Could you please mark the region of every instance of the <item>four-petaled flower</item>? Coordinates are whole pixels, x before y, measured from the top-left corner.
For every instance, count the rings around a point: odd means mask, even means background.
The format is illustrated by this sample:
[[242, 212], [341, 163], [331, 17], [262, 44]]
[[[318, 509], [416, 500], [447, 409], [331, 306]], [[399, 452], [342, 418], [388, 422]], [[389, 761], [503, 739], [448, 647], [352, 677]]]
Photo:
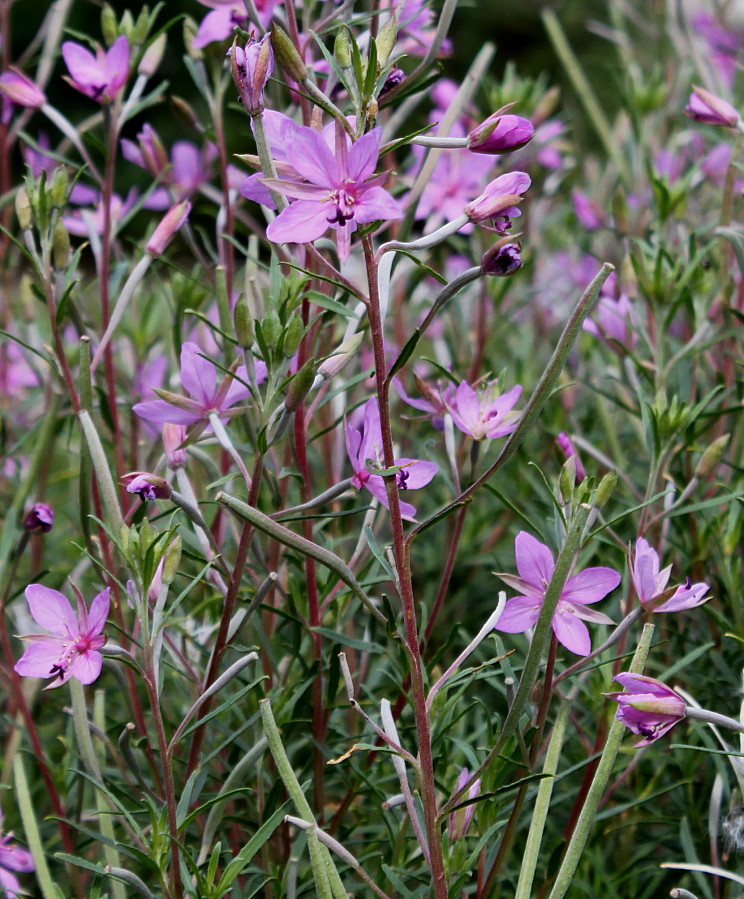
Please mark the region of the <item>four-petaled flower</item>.
[[464, 381], [459, 384], [453, 398], [450, 396], [444, 397], [445, 405], [455, 424], [460, 430], [477, 440], [498, 438], [510, 434], [516, 427], [520, 414], [512, 410], [521, 395], [522, 388], [520, 384], [503, 394], [498, 394], [497, 380], [493, 380], [478, 391]]
[[377, 128], [361, 137], [349, 149], [345, 133], [337, 140], [335, 156], [320, 134], [310, 127], [296, 126], [293, 137], [294, 141], [292, 163], [295, 170], [306, 181], [302, 183], [273, 179], [264, 179], [264, 184], [280, 193], [296, 199], [267, 227], [267, 237], [273, 242], [309, 243], [322, 236], [329, 227], [336, 231], [339, 256], [344, 261], [349, 257], [351, 236], [357, 226], [380, 220], [397, 220], [403, 217], [402, 207], [381, 185], [386, 175], [372, 177], [378, 160], [382, 129]]
[[66, 79], [74, 88], [90, 98], [103, 103], [111, 103], [125, 85], [129, 74], [130, 48], [126, 36], [122, 35], [118, 37], [106, 52], [99, 46], [95, 56], [83, 46], [69, 40], [62, 44], [62, 54], [71, 77]]
[[[588, 629], [581, 619], [600, 624], [615, 624], [609, 617], [585, 607], [602, 599], [620, 583], [621, 577], [617, 571], [604, 567], [588, 568], [568, 578], [561, 593], [551, 624], [557, 640], [574, 654], [585, 656], [591, 652], [591, 642]], [[552, 554], [547, 546], [525, 532], [520, 532], [515, 539], [515, 553], [519, 577], [499, 573], [499, 578], [523, 594], [508, 601], [495, 629], [509, 633], [520, 633], [534, 626], [539, 616], [547, 588], [553, 576], [555, 564]]]
[[[345, 427], [347, 452], [354, 471], [353, 484], [358, 490], [365, 486], [385, 507], [389, 508], [386, 485], [382, 476], [374, 474], [367, 469], [367, 461], [384, 469], [381, 427], [378, 400], [374, 397], [369, 399], [361, 409], [357, 410]], [[401, 468], [395, 476], [400, 490], [416, 489], [426, 486], [439, 470], [435, 463], [406, 458], [394, 459], [394, 465]], [[415, 520], [416, 509], [410, 504], [400, 501], [401, 516], [407, 520]]]
[[[251, 390], [242, 382], [247, 379], [246, 366], [240, 366], [235, 373], [235, 378], [223, 379], [218, 383], [216, 377], [217, 371], [213, 363], [207, 360], [197, 345], [190, 342], [184, 342], [181, 353], [181, 382], [185, 390], [190, 394], [190, 398], [167, 394], [169, 400], [161, 399], [142, 402], [135, 405], [132, 410], [143, 419], [160, 424], [170, 423], [184, 425], [190, 425], [206, 419], [215, 412], [222, 416], [228, 409], [249, 396]], [[255, 365], [257, 381], [263, 380], [267, 374], [265, 364], [259, 360]]]
[[608, 693], [604, 695], [620, 704], [616, 714], [617, 719], [625, 724], [631, 731], [645, 737], [635, 745], [639, 747], [645, 746], [665, 735], [674, 725], [686, 717], [686, 703], [674, 690], [654, 678], [629, 672], [623, 672], [615, 675], [614, 680], [621, 684], [625, 692]]
[[[31, 853], [13, 842], [13, 834], [9, 833], [0, 837], [0, 885], [9, 899], [16, 899], [21, 889], [19, 881], [13, 872], [20, 872], [24, 873], [34, 871], [35, 867]], [[2, 813], [0, 813], [0, 828], [2, 824]]]
[[[672, 588], [667, 588], [671, 570], [671, 564], [661, 571], [658, 553], [642, 537], [637, 539], [631, 571], [631, 576], [635, 590], [642, 605], [652, 604], [650, 610], [654, 612], [676, 612], [693, 608], [705, 602], [709, 586], [705, 583], [690, 584], [689, 580], [672, 592]], [[665, 592], [668, 597], [662, 604], [657, 605], [653, 602], [660, 599]]]
[[25, 591], [31, 614], [37, 623], [50, 633], [23, 636], [30, 644], [14, 667], [19, 675], [54, 679], [49, 688], [58, 687], [73, 676], [83, 684], [90, 684], [100, 676], [102, 664], [100, 649], [107, 641], [103, 631], [110, 606], [109, 587], [95, 597], [89, 611], [80, 595], [77, 596], [77, 614], [64, 594], [39, 584], [30, 584]]

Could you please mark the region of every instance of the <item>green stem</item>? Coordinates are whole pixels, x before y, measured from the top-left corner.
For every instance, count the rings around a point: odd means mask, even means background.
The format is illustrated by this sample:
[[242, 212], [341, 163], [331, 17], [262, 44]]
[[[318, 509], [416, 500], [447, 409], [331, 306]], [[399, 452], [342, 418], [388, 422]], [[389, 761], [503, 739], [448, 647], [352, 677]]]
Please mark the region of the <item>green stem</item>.
[[[598, 766], [551, 892], [548, 899], [563, 899], [572, 882], [588, 839], [589, 833], [594, 822], [597, 809], [611, 774], [625, 730], [623, 722], [615, 718], [612, 723]], [[641, 673], [648, 655], [655, 626], [646, 623], [629, 669], [632, 673]]]

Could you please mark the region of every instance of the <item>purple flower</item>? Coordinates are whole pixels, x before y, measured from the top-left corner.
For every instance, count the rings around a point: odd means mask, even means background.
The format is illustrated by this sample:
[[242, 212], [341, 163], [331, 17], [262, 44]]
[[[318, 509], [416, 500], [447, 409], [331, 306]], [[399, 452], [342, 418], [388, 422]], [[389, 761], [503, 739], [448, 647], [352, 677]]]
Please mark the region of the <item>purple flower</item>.
[[645, 738], [637, 743], [637, 747], [645, 746], [665, 735], [674, 725], [686, 717], [686, 703], [675, 691], [656, 679], [629, 672], [623, 672], [615, 675], [614, 680], [621, 684], [625, 692], [617, 692], [605, 694], [608, 698], [618, 702], [619, 706], [616, 717], [634, 733], [641, 735]]
[[358, 224], [366, 224], [379, 220], [401, 219], [403, 215], [402, 207], [381, 185], [384, 175], [372, 178], [379, 154], [382, 129], [378, 128], [364, 135], [349, 148], [344, 135], [337, 143], [335, 156], [319, 133], [308, 127], [296, 126], [292, 151], [292, 165], [306, 183], [298, 183], [276, 179], [265, 179], [264, 183], [278, 192], [296, 199], [267, 227], [267, 236], [272, 242], [308, 243], [317, 239], [330, 227], [336, 231], [339, 255], [343, 262], [349, 257], [351, 236]]
[[459, 384], [453, 398], [446, 400], [447, 410], [451, 415], [456, 426], [462, 431], [477, 440], [498, 438], [508, 435], [515, 429], [519, 416], [513, 409], [521, 394], [522, 388], [520, 384], [503, 394], [498, 393], [497, 381], [493, 380], [477, 391], [464, 380]]
[[473, 201], [466, 205], [464, 212], [474, 223], [479, 223], [492, 218], [494, 228], [499, 234], [511, 229], [511, 218], [519, 217], [521, 213], [516, 204], [522, 201], [522, 194], [531, 186], [531, 179], [526, 173], [517, 171], [501, 175], [489, 183], [483, 193]]
[[585, 319], [582, 328], [615, 348], [621, 347], [628, 351], [632, 351], [637, 343], [637, 323], [634, 307], [627, 295], [622, 294], [616, 299], [604, 294], [599, 299], [592, 319]]
[[[476, 805], [472, 803], [451, 813], [448, 820], [448, 834], [450, 845], [464, 836], [472, 820]], [[469, 779], [470, 773], [468, 768], [463, 768], [458, 778], [455, 794], [459, 792], [465, 785]], [[480, 794], [481, 779], [479, 778], [471, 785], [467, 795], [468, 800], [473, 800]]]
[[[199, 0], [202, 4], [214, 10], [205, 16], [200, 25], [192, 46], [197, 49], [201, 49], [211, 43], [225, 40], [232, 36], [234, 27], [244, 28], [248, 20], [245, 5], [241, 0]], [[255, 0], [255, 6], [259, 20], [258, 24], [265, 28], [270, 24], [274, 9], [281, 0]]]
[[393, 382], [401, 399], [409, 405], [418, 410], [426, 413], [430, 419], [433, 426], [438, 430], [443, 430], [444, 424], [444, 415], [448, 410], [447, 403], [454, 399], [455, 387], [450, 382], [443, 388], [439, 385], [432, 387], [414, 373], [414, 380], [423, 398], [413, 398], [408, 395], [400, 379], [394, 377]]
[[168, 467], [173, 470], [185, 467], [187, 459], [186, 449], [182, 447], [186, 437], [186, 428], [182, 425], [175, 424], [166, 422], [163, 426], [162, 431], [162, 437], [165, 457]]
[[581, 483], [587, 476], [581, 460], [576, 451], [575, 447], [568, 434], [561, 432], [556, 437], [556, 442], [561, 452], [567, 460], [572, 457], [575, 459], [575, 480], [577, 484]]
[[[602, 599], [620, 583], [621, 577], [615, 570], [603, 567], [588, 568], [568, 578], [564, 586], [551, 623], [552, 628], [558, 641], [573, 653], [584, 656], [591, 652], [591, 642], [588, 629], [581, 619], [600, 624], [613, 624], [612, 620], [603, 614], [584, 607]], [[549, 548], [522, 530], [515, 539], [515, 553], [519, 577], [499, 573], [502, 580], [523, 594], [508, 601], [495, 629], [509, 633], [521, 633], [534, 626], [538, 619], [547, 588], [553, 576], [555, 564]]]
[[[357, 489], [364, 487], [372, 493], [385, 508], [389, 508], [386, 485], [382, 476], [371, 473], [366, 466], [368, 461], [384, 469], [380, 416], [377, 398], [372, 397], [352, 415], [345, 428], [347, 452], [354, 471], [354, 476], [352, 482]], [[399, 490], [418, 489], [427, 485], [439, 470], [435, 463], [406, 458], [394, 459], [394, 466], [402, 466], [396, 477]], [[407, 520], [415, 520], [416, 509], [410, 504], [401, 501], [400, 508], [402, 517]]]
[[481, 259], [481, 272], [487, 276], [506, 277], [514, 274], [523, 266], [520, 243], [505, 243], [499, 242], [484, 253]]
[[[169, 400], [161, 399], [142, 402], [135, 405], [132, 410], [141, 418], [161, 425], [167, 423], [189, 425], [208, 419], [211, 413], [215, 412], [221, 415], [228, 409], [249, 396], [251, 390], [241, 382], [247, 380], [246, 366], [240, 366], [233, 377], [221, 378], [218, 384], [216, 366], [206, 359], [197, 345], [190, 342], [184, 342], [181, 353], [181, 383], [191, 398], [168, 394]], [[260, 382], [267, 375], [264, 362], [256, 361], [256, 377]]]
[[709, 587], [705, 582], [690, 584], [689, 580], [683, 585], [678, 586], [673, 593], [667, 587], [671, 571], [671, 564], [661, 571], [658, 553], [642, 537], [637, 539], [631, 572], [632, 581], [640, 602], [645, 606], [661, 598], [664, 593], [671, 594], [661, 605], [652, 605], [650, 610], [654, 612], [676, 612], [696, 607], [705, 602]]
[[[33, 858], [29, 851], [12, 842], [13, 834], [9, 833], [0, 837], [0, 885], [9, 899], [16, 899], [21, 889], [18, 879], [12, 872], [30, 872], [35, 870]], [[0, 828], [2, 824], [2, 816], [0, 812]]]
[[515, 115], [495, 113], [468, 134], [468, 147], [471, 152], [494, 155], [507, 153], [520, 148], [528, 143], [534, 135], [534, 127], [528, 119]]
[[182, 201], [169, 209], [157, 226], [146, 245], [146, 252], [152, 256], [158, 256], [162, 254], [169, 243], [188, 218], [191, 208], [191, 203], [187, 201]]
[[29, 510], [24, 517], [22, 522], [24, 530], [33, 533], [47, 533], [52, 529], [54, 521], [54, 512], [51, 506], [45, 503], [35, 503]]
[[48, 688], [60, 686], [73, 676], [83, 684], [89, 684], [96, 680], [101, 673], [102, 657], [98, 650], [106, 643], [106, 636], [102, 633], [109, 610], [109, 587], [93, 599], [89, 612], [81, 596], [77, 596], [77, 615], [64, 594], [39, 584], [32, 584], [26, 588], [25, 593], [32, 616], [38, 624], [50, 633], [23, 636], [30, 644], [14, 667], [18, 675], [44, 678], [49, 677], [55, 678]]
[[575, 189], [570, 192], [575, 214], [581, 226], [588, 231], [593, 231], [601, 228], [604, 224], [604, 217], [599, 206], [581, 191]]
[[124, 480], [127, 482], [126, 487], [127, 492], [138, 495], [143, 502], [152, 501], [159, 499], [169, 499], [172, 494], [172, 489], [169, 483], [164, 479], [151, 473], [143, 472], [135, 472], [124, 476]]
[[14, 105], [29, 108], [40, 108], [46, 101], [46, 97], [43, 91], [37, 86], [33, 80], [14, 67], [0, 74], [0, 93]]
[[129, 74], [130, 48], [126, 36], [121, 35], [106, 52], [99, 46], [95, 56], [88, 50], [75, 42], [67, 41], [62, 44], [62, 54], [71, 77], [66, 79], [74, 88], [90, 98], [103, 103], [109, 103], [114, 100], [125, 84]]
[[[104, 209], [100, 195], [96, 194], [96, 205], [94, 209], [76, 210], [63, 217], [63, 222], [68, 232], [77, 236], [88, 237], [90, 227], [98, 234], [102, 234], [104, 229]], [[135, 204], [137, 197], [137, 191], [132, 187], [124, 200], [117, 194], [111, 194], [110, 207], [110, 218], [114, 232]]]
[[736, 127], [740, 117], [736, 109], [721, 98], [702, 88], [694, 86], [687, 105], [684, 111], [685, 115], [697, 121], [708, 124], [725, 127]]

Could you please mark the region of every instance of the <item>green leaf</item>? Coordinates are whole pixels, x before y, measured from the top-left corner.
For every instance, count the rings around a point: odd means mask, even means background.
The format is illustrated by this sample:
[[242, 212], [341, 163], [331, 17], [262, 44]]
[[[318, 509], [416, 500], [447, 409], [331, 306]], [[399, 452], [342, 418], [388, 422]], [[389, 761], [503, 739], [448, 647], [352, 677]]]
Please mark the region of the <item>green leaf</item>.
[[240, 874], [271, 836], [284, 818], [287, 807], [291, 804], [288, 799], [258, 830], [233, 860], [227, 866], [224, 873], [217, 886], [217, 897], [223, 896], [227, 893], [236, 877]]

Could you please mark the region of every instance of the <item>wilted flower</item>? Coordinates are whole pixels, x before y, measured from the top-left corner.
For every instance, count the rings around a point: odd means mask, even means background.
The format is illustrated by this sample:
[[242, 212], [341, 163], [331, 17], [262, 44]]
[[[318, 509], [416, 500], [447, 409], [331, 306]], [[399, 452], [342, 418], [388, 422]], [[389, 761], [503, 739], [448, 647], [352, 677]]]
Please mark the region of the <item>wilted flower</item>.
[[32, 584], [26, 588], [25, 593], [31, 614], [37, 623], [50, 633], [22, 636], [30, 644], [14, 667], [19, 675], [43, 678], [50, 677], [56, 678], [48, 688], [58, 687], [73, 676], [83, 684], [89, 684], [96, 680], [101, 673], [102, 657], [99, 651], [107, 639], [103, 632], [110, 604], [108, 587], [93, 599], [89, 612], [81, 596], [77, 594], [77, 615], [64, 594], [39, 584]]
[[694, 86], [687, 105], [684, 111], [687, 116], [697, 121], [708, 124], [734, 128], [741, 119], [736, 109], [723, 99], [700, 87]]
[[66, 79], [73, 87], [90, 98], [103, 103], [109, 103], [114, 100], [126, 83], [129, 73], [130, 49], [126, 36], [122, 35], [116, 39], [108, 51], [98, 48], [95, 56], [81, 45], [68, 40], [62, 44], [62, 55], [71, 77]]
[[468, 147], [472, 152], [495, 155], [507, 153], [520, 148], [531, 140], [534, 134], [534, 127], [528, 119], [515, 115], [495, 113], [468, 134]]
[[477, 440], [498, 438], [510, 434], [515, 428], [519, 418], [519, 413], [512, 410], [521, 395], [522, 385], [516, 385], [504, 394], [498, 394], [497, 380], [493, 380], [477, 391], [464, 380], [458, 385], [453, 398], [447, 398], [446, 407], [457, 427], [462, 431]]
[[[592, 651], [589, 632], [582, 619], [600, 624], [615, 624], [607, 616], [594, 610], [587, 609], [586, 605], [600, 601], [620, 583], [621, 577], [617, 571], [604, 567], [588, 568], [568, 578], [564, 586], [551, 623], [552, 628], [558, 641], [573, 653], [584, 657]], [[509, 633], [520, 633], [534, 626], [539, 616], [547, 588], [553, 576], [555, 563], [549, 548], [522, 530], [515, 538], [515, 553], [519, 577], [505, 574], [497, 575], [506, 583], [523, 594], [508, 601], [495, 629]]]
[[0, 93], [14, 105], [29, 108], [40, 108], [46, 101], [46, 97], [43, 91], [37, 86], [33, 80], [14, 67], [0, 74]]
[[614, 680], [621, 684], [625, 692], [607, 693], [607, 697], [617, 702], [619, 706], [616, 717], [633, 732], [645, 738], [635, 745], [639, 747], [645, 746], [665, 735], [674, 725], [686, 717], [686, 703], [675, 691], [656, 679], [642, 675], [629, 672], [623, 672], [615, 675]]
[[52, 529], [54, 521], [54, 512], [51, 506], [45, 503], [35, 503], [23, 518], [23, 529], [32, 533], [48, 532]]
[[[367, 461], [383, 469], [382, 436], [378, 400], [372, 397], [350, 418], [345, 427], [347, 452], [354, 471], [354, 476], [352, 482], [357, 489], [364, 487], [372, 493], [384, 507], [389, 508], [386, 485], [382, 476], [374, 474], [367, 468]], [[399, 490], [418, 489], [427, 485], [439, 470], [435, 463], [406, 458], [394, 459], [394, 465], [401, 467], [396, 476]], [[417, 510], [410, 504], [400, 501], [401, 516], [405, 519], [413, 520]]]
[[523, 201], [522, 194], [531, 186], [531, 179], [526, 173], [517, 171], [501, 175], [489, 183], [483, 193], [473, 201], [466, 205], [464, 212], [473, 223], [480, 223], [489, 219], [493, 220], [493, 226], [497, 232], [503, 233], [510, 229], [512, 224], [511, 219], [522, 215], [516, 204]]
[[[677, 612], [697, 607], [704, 602], [709, 589], [708, 584], [702, 582], [690, 585], [689, 579], [684, 585], [678, 586], [674, 592], [667, 588], [671, 570], [671, 564], [661, 571], [658, 553], [642, 537], [637, 539], [631, 571], [632, 581], [640, 602], [644, 606], [651, 604], [651, 612]], [[660, 599], [665, 592], [671, 595], [660, 605], [653, 605], [654, 601]]]
[[[20, 884], [16, 876], [11, 872], [30, 872], [35, 870], [33, 858], [29, 851], [12, 842], [13, 834], [9, 833], [0, 837], [0, 885], [9, 899], [15, 899], [21, 892]], [[0, 813], [0, 828], [2, 824], [2, 813]]]
[[231, 63], [232, 75], [241, 101], [247, 113], [252, 117], [261, 114], [264, 109], [263, 94], [267, 81], [271, 77], [274, 66], [273, 52], [269, 34], [267, 34], [258, 42], [251, 38], [243, 49], [234, 42], [231, 51]]

